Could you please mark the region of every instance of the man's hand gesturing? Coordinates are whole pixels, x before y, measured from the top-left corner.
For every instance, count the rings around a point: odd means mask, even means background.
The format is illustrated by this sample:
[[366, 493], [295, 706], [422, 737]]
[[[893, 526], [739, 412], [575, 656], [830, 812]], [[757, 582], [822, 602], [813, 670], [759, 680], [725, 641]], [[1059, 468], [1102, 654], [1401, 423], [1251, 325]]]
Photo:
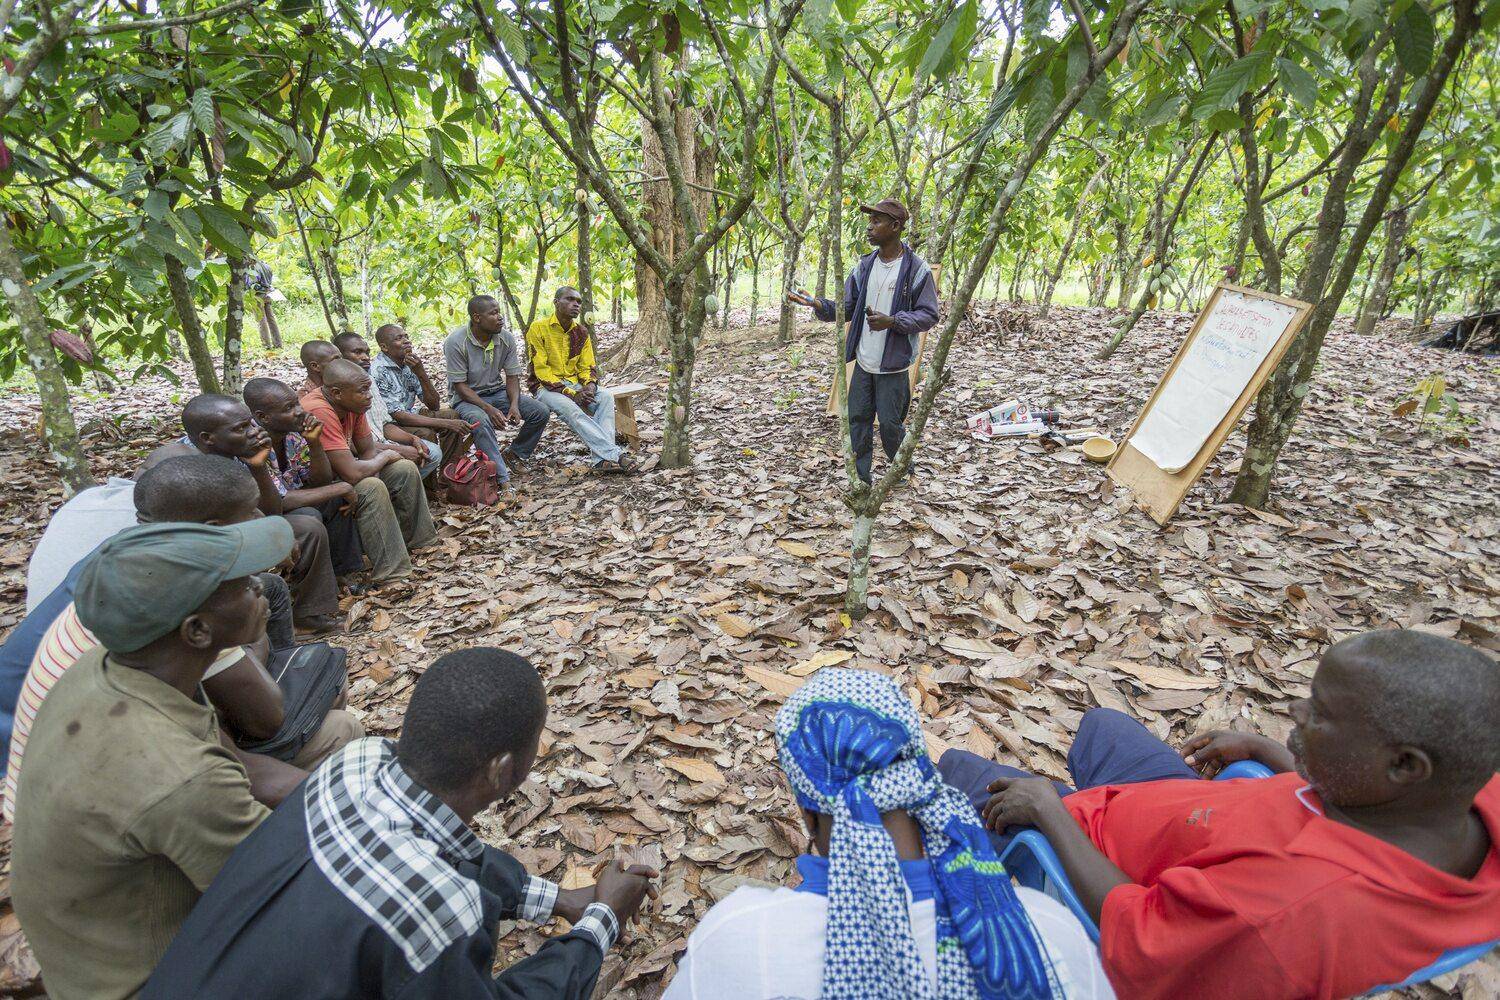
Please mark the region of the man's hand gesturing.
[[657, 898], [657, 890], [652, 881], [659, 877], [659, 872], [644, 865], [634, 865], [628, 868], [618, 861], [611, 861], [600, 874], [598, 881], [594, 887], [595, 901], [607, 904], [619, 920], [622, 926], [634, 917], [645, 897]]

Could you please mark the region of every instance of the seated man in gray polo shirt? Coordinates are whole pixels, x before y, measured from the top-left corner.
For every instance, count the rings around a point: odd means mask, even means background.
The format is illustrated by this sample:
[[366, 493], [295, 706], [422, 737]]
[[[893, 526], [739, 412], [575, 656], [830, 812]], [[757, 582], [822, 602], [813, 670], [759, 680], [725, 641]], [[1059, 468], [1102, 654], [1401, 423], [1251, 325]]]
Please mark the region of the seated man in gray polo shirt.
[[[474, 428], [473, 435], [477, 448], [495, 463], [503, 490], [511, 477], [507, 461], [529, 461], [549, 418], [551, 412], [533, 397], [521, 391], [521, 378], [526, 375], [526, 360], [511, 331], [506, 328], [496, 298], [479, 294], [468, 301], [468, 322], [454, 329], [445, 340], [443, 348], [453, 407]], [[520, 431], [503, 455], [494, 432], [508, 426], [520, 426]]]

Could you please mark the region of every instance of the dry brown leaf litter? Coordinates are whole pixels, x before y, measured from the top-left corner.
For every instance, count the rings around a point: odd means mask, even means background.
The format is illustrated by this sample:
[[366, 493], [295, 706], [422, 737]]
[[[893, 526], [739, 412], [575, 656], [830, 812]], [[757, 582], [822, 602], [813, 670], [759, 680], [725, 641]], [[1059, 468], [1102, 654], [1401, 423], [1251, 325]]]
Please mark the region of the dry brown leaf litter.
[[[875, 612], [851, 627], [840, 616], [848, 539], [833, 421], [823, 416], [830, 370], [828, 327], [804, 330], [817, 339], [784, 348], [741, 329], [704, 347], [695, 387], [697, 469], [608, 478], [589, 473], [580, 445], [553, 428], [520, 500], [499, 510], [441, 507], [442, 547], [422, 556], [417, 581], [347, 600], [353, 702], [371, 733], [394, 735], [416, 674], [439, 653], [467, 644], [500, 644], [531, 657], [547, 679], [552, 709], [536, 774], [504, 811], [479, 817], [484, 838], [513, 852], [532, 870], [568, 884], [586, 884], [596, 863], [621, 851], [664, 864], [660, 902], [607, 964], [598, 996], [657, 997], [696, 920], [741, 883], [788, 883], [805, 838], [777, 768], [769, 724], [779, 703], [817, 668], [833, 664], [882, 670], [901, 678], [927, 717], [932, 750], [957, 745], [1059, 777], [1079, 717], [1095, 704], [1124, 709], [1173, 742], [1207, 726], [1233, 725], [1284, 735], [1288, 701], [1304, 692], [1320, 650], [1338, 637], [1378, 626], [1414, 625], [1500, 649], [1500, 406], [1496, 361], [1336, 331], [1281, 472], [1273, 510], [1258, 513], [1223, 503], [1243, 436], [1235, 435], [1169, 526], [1160, 530], [1080, 455], [1030, 442], [981, 442], [965, 435], [964, 417], [1012, 396], [1041, 402], [1122, 435], [1192, 321], [1188, 315], [1151, 314], [1110, 366], [1092, 362], [1110, 312], [1059, 310], [1038, 330], [1024, 307], [977, 307], [950, 360], [953, 376], [919, 453], [916, 480], [882, 512], [873, 550]], [[34, 445], [35, 399], [13, 392], [0, 404], [6, 477], [0, 491], [0, 629], [22, 617], [26, 557], [60, 496]], [[98, 473], [129, 474], [147, 450], [179, 433], [175, 414], [190, 391], [156, 381], [76, 404]], [[1473, 422], [1459, 444], [1392, 411], [1422, 377], [1441, 373]], [[0, 916], [0, 993], [35, 978], [10, 916]], [[1500, 993], [1495, 961], [1444, 985], [1469, 997]], [[501, 943], [506, 961], [540, 946], [541, 932], [517, 927]], [[641, 406], [648, 454], [660, 442], [661, 395]], [[660, 378], [638, 367], [619, 378]]]

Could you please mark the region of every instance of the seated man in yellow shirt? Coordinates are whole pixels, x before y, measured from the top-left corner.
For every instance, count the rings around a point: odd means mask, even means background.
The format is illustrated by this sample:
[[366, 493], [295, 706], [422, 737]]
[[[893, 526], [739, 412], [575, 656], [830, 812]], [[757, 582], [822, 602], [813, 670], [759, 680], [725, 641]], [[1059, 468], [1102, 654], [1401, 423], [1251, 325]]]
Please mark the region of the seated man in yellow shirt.
[[632, 472], [639, 463], [615, 441], [614, 397], [595, 381], [593, 349], [589, 329], [578, 320], [582, 307], [582, 297], [576, 289], [564, 285], [554, 296], [555, 315], [533, 322], [527, 332], [526, 341], [533, 372], [533, 395], [567, 424], [590, 449], [596, 469], [616, 468], [625, 472]]

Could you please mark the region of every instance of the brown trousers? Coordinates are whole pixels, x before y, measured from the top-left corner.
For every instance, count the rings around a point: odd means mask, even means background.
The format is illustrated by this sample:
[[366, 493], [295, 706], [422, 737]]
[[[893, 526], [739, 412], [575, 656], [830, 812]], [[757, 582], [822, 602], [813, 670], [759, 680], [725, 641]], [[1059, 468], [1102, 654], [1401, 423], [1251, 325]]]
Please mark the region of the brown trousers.
[[[471, 439], [468, 435], [445, 431], [439, 432], [432, 428], [404, 427], [405, 430], [422, 439], [439, 443], [442, 453], [439, 470], [446, 468], [450, 462], [466, 453]], [[443, 419], [463, 419], [456, 411], [450, 408], [430, 409], [424, 407], [419, 410], [420, 415]]]
[[409, 460], [401, 459], [384, 467], [377, 476], [367, 477], [356, 485], [355, 516], [363, 549], [371, 562], [370, 581], [376, 582], [403, 577], [413, 571], [408, 552], [431, 545], [436, 539], [436, 531], [423, 488], [423, 481], [417, 466]]
[[293, 615], [295, 620], [302, 621], [314, 616], [338, 614], [339, 608], [337, 582], [331, 560], [328, 533], [320, 518], [298, 514], [284, 515], [293, 530], [298, 552], [289, 580], [294, 597]]
[[350, 742], [363, 736], [365, 731], [360, 723], [348, 710], [331, 709], [320, 727], [290, 762], [293, 766], [310, 771], [330, 755]]

